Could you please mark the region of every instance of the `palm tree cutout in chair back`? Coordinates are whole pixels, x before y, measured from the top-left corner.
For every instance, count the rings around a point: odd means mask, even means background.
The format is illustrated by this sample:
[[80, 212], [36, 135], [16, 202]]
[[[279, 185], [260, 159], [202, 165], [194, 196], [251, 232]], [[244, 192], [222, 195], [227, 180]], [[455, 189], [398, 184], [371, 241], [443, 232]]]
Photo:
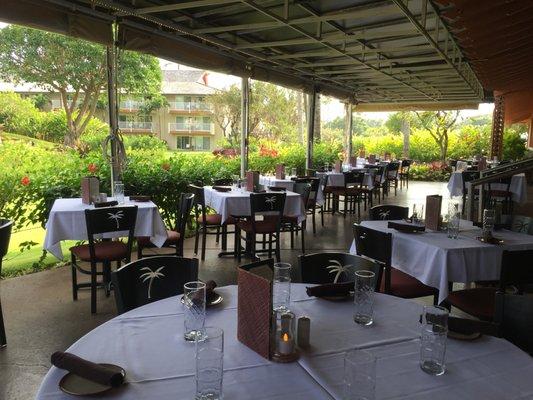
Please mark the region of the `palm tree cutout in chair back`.
[[144, 267], [139, 270], [142, 271], [148, 271], [144, 273], [138, 278], [144, 282], [149, 281], [148, 288], [148, 299], [151, 299], [151, 292], [152, 284], [155, 279], [157, 279], [161, 278], [165, 276], [164, 274], [160, 272], [166, 266], [162, 266], [158, 268], [158, 269], [154, 271], [148, 267]]
[[385, 220], [389, 217], [390, 213], [390, 210], [386, 210], [388, 211], [382, 211], [379, 213], [379, 217], [381, 220]]
[[116, 228], [119, 229], [120, 227], [120, 221], [124, 215], [123, 216], [123, 211], [120, 210], [115, 213], [108, 213], [109, 218], [111, 221], [111, 219], [115, 220], [116, 224]]
[[265, 203], [269, 204], [272, 211], [274, 206], [274, 205], [276, 201], [276, 199], [273, 195], [273, 197], [270, 197], [266, 198]]
[[335, 277], [334, 278], [333, 283], [337, 283], [339, 278], [340, 278], [343, 273], [345, 274], [349, 273], [350, 267], [354, 267], [351, 264], [343, 265], [337, 260], [328, 260], [331, 264], [325, 268], [328, 269], [330, 274], [336, 273]]
[[528, 221], [524, 219], [515, 221], [513, 228], [516, 232], [523, 233], [527, 233], [529, 229], [529, 221]]

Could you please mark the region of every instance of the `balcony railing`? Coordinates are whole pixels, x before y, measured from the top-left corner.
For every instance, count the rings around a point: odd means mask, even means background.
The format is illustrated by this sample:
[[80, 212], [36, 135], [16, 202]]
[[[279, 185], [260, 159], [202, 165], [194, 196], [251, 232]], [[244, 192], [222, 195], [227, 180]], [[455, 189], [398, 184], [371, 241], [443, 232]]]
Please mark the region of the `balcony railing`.
[[169, 123], [169, 131], [178, 131], [199, 132], [203, 132], [207, 131], [210, 132], [211, 130], [211, 124], [209, 123]]
[[[61, 109], [63, 108], [63, 104], [62, 100], [58, 99], [55, 99], [51, 100], [52, 109]], [[83, 100], [79, 100], [79, 98], [76, 104], [78, 107], [82, 104]], [[69, 99], [68, 103], [69, 107], [72, 103]]]
[[190, 112], [195, 111], [210, 111], [211, 109], [210, 105], [204, 102], [183, 102], [178, 101], [174, 102], [170, 102], [169, 105], [169, 110], [186, 111]]
[[132, 100], [129, 100], [125, 101], [121, 101], [119, 107], [122, 110], [139, 110], [141, 103], [140, 101]]
[[145, 122], [125, 121], [119, 121], [119, 128], [125, 131], [135, 131], [152, 132], [153, 123], [151, 122]]

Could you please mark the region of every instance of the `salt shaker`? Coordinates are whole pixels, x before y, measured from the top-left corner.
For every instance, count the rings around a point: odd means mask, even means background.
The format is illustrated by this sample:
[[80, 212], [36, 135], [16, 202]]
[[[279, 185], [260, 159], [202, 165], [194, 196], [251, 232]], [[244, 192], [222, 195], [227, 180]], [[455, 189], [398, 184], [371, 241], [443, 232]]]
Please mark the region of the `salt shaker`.
[[297, 333], [297, 339], [298, 347], [305, 348], [309, 347], [310, 343], [310, 317], [303, 316], [298, 318]]

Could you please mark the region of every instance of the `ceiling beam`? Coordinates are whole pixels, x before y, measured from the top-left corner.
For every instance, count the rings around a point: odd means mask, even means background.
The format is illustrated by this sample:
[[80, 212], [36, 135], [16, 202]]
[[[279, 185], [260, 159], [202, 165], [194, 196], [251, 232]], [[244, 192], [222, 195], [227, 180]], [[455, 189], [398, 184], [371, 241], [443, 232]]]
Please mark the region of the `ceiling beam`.
[[153, 6], [141, 8], [136, 8], [136, 14], [141, 15], [160, 12], [176, 11], [192, 8], [215, 5], [222, 5], [232, 3], [238, 3], [238, 0], [197, 0], [195, 1], [188, 1], [184, 2], [165, 5]]

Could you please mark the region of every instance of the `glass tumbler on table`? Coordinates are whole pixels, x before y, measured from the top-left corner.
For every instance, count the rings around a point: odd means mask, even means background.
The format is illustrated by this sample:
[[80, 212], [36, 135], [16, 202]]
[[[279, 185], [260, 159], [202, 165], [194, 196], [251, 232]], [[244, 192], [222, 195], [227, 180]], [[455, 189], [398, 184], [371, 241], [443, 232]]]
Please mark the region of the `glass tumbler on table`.
[[360, 270], [355, 272], [354, 297], [354, 312], [353, 316], [354, 322], [363, 325], [371, 325], [373, 322], [373, 304], [374, 298], [375, 276], [374, 272], [366, 270]]
[[445, 370], [445, 356], [448, 327], [448, 317], [449, 313], [446, 308], [438, 306], [425, 306], [422, 321], [421, 341], [420, 364], [421, 369], [428, 374], [438, 376], [444, 374]]
[[374, 400], [375, 396], [376, 366], [376, 357], [369, 352], [364, 350], [353, 350], [346, 353], [344, 359], [344, 400]]
[[458, 203], [454, 202], [450, 202], [448, 206], [448, 217], [447, 234], [448, 238], [457, 239], [459, 234], [461, 214], [460, 208]]
[[491, 209], [485, 209], [483, 212], [483, 221], [482, 235], [484, 239], [490, 239], [492, 236], [492, 232], [494, 228], [495, 220], [495, 210]]
[[222, 390], [223, 382], [223, 367], [224, 345], [224, 333], [221, 328], [211, 327], [205, 327], [203, 336], [196, 341], [196, 372], [195, 376], [196, 384], [196, 393], [195, 400], [219, 400], [223, 399], [223, 394]]
[[184, 337], [186, 341], [194, 341], [202, 337], [204, 328], [206, 311], [206, 287], [205, 283], [198, 281], [192, 281], [194, 282], [189, 282], [184, 285], [183, 303], [184, 307]]
[[114, 184], [114, 192], [113, 190], [114, 197], [118, 204], [124, 204], [125, 201], [124, 196], [124, 185], [123, 183], [119, 181], [115, 181]]
[[275, 263], [274, 266], [273, 289], [273, 310], [281, 312], [285, 312], [289, 311], [290, 300], [291, 282], [291, 265], [287, 263]]

